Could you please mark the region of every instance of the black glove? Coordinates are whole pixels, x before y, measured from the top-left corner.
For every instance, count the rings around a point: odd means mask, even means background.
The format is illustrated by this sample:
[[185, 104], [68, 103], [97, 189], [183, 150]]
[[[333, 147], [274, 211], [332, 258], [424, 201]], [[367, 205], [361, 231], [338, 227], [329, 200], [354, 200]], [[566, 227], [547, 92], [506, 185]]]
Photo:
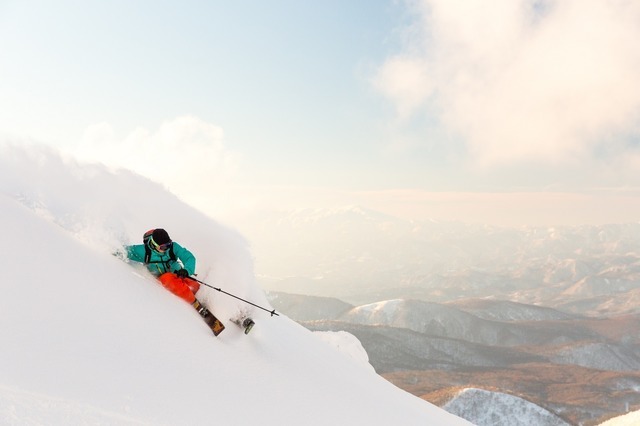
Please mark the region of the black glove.
[[183, 278], [187, 277], [190, 275], [188, 271], [185, 269], [181, 269], [175, 272], [178, 277]]

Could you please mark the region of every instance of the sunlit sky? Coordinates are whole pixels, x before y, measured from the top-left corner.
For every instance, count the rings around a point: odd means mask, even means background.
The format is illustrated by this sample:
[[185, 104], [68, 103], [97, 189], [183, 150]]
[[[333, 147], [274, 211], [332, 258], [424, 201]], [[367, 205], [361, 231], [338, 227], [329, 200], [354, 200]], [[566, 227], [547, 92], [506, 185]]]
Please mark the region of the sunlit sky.
[[161, 182], [184, 200], [218, 217], [232, 217], [239, 212], [273, 208], [328, 207], [355, 204], [411, 219], [446, 219], [509, 225], [635, 222], [640, 218], [640, 3], [634, 0], [571, 0], [273, 1], [15, 1], [0, 1], [0, 140], [52, 145], [80, 159], [128, 168]]

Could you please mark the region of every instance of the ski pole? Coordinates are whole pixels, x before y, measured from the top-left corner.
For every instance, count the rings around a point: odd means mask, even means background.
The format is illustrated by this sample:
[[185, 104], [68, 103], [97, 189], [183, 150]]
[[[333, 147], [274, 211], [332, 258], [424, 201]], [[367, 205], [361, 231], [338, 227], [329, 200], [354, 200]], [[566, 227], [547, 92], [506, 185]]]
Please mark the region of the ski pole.
[[278, 316], [280, 314], [276, 313], [275, 309], [271, 310], [271, 311], [263, 307], [246, 300], [227, 292], [222, 290], [221, 288], [217, 288], [211, 285], [197, 279], [192, 276], [189, 278], [194, 280], [201, 284], [211, 288], [215, 290], [230, 296], [256, 307], [270, 313], [272, 317], [273, 316], [275, 315]]

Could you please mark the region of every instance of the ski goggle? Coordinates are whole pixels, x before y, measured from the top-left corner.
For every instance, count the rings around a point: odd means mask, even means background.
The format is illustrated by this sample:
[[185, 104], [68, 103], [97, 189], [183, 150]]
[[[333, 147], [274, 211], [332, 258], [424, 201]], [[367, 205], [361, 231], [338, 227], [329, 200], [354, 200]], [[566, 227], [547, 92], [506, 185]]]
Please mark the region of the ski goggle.
[[154, 241], [152, 237], [151, 237], [149, 241], [152, 249], [159, 252], [164, 252], [169, 249], [172, 245], [172, 242], [170, 242], [162, 244], [158, 244]]

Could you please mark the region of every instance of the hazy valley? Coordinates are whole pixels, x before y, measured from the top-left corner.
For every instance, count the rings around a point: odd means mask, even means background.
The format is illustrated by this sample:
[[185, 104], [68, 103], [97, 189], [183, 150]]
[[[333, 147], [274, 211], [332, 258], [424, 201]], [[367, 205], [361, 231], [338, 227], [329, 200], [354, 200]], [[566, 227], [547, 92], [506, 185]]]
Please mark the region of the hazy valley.
[[265, 289], [299, 294], [334, 297], [356, 305], [392, 299], [411, 299], [440, 302], [477, 298], [490, 298], [559, 309], [564, 312], [593, 316], [640, 312], [640, 223], [626, 224], [554, 228], [504, 228], [456, 223], [420, 222], [407, 221], [358, 208], [347, 208], [333, 211], [303, 211], [263, 219], [262, 225], [248, 229], [261, 281]]
[[[268, 242], [267, 233], [254, 240], [258, 272], [274, 306], [311, 330], [345, 330], [359, 338], [377, 372], [396, 385], [465, 417], [465, 413], [456, 412], [455, 398], [503, 398], [494, 407], [520, 404], [542, 414], [537, 424], [598, 424], [606, 419], [640, 407], [640, 271], [640, 224], [551, 228], [510, 229], [450, 223], [413, 223], [357, 208], [330, 211], [302, 211], [285, 216], [263, 228], [292, 240], [281, 241], [276, 255], [265, 256], [259, 244]], [[466, 388], [485, 389], [491, 394], [459, 392]], [[518, 397], [506, 403], [506, 397]]]

